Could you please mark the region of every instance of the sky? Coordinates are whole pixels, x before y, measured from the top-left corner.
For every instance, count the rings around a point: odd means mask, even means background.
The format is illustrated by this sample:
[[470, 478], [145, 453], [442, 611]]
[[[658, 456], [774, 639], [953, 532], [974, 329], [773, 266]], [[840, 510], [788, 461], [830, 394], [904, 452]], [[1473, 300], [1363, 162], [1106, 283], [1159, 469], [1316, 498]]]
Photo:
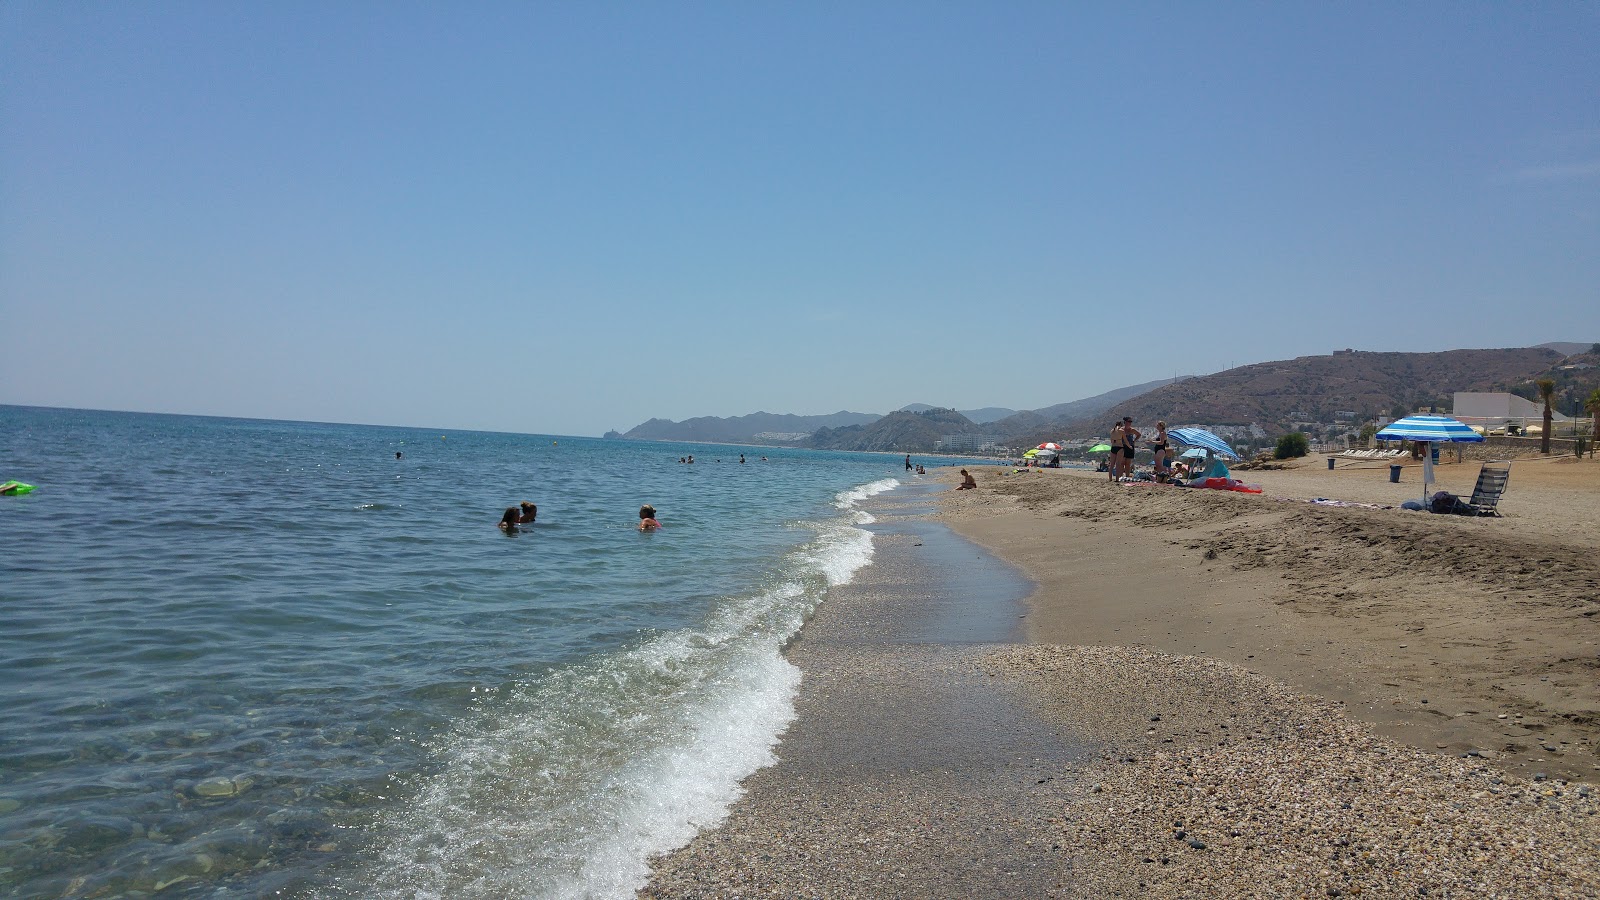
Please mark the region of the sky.
[[0, 20], [0, 403], [574, 435], [626, 430], [650, 418], [889, 411], [908, 404], [1035, 409], [1146, 381], [1340, 349], [1430, 351], [1600, 339], [1600, 3], [540, 2], [92, 2], [7, 0]]

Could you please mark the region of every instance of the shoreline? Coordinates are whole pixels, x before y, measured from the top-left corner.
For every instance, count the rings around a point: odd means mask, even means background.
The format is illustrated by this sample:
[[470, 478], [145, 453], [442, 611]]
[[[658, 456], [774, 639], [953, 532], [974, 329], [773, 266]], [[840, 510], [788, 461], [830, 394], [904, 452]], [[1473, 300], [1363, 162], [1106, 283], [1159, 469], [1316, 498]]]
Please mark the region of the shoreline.
[[746, 779], [743, 793], [720, 826], [700, 833], [687, 846], [653, 860], [651, 882], [638, 895], [649, 898], [774, 896], [869, 897], [975, 897], [1046, 896], [1071, 875], [1070, 858], [1051, 847], [1040, 827], [1064, 802], [1062, 773], [1081, 765], [1093, 751], [1069, 730], [1042, 718], [1025, 687], [993, 676], [982, 664], [988, 653], [1022, 637], [1017, 626], [1032, 584], [1008, 566], [931, 518], [926, 494], [939, 486], [930, 480], [912, 483], [909, 496], [880, 495], [872, 504], [875, 557], [850, 583], [834, 588], [785, 654], [804, 673], [793, 722], [774, 751], [779, 761]]
[[[883, 545], [858, 586], [825, 603], [791, 650], [805, 677], [796, 720], [776, 750], [780, 762], [752, 776], [724, 824], [656, 861], [643, 897], [823, 896], [1418, 896], [1600, 896], [1600, 799], [1595, 788], [1595, 722], [1549, 714], [1588, 703], [1590, 656], [1532, 653], [1533, 638], [1590, 641], [1596, 618], [1568, 608], [1577, 626], [1557, 614], [1587, 587], [1582, 542], [1547, 533], [1518, 507], [1535, 493], [1533, 484], [1493, 522], [1242, 497], [1214, 492], [1112, 485], [1070, 470], [984, 475], [978, 491], [943, 491], [932, 518], [1028, 575], [1025, 644], [896, 646], [867, 640], [848, 653], [827, 648], [844, 623], [858, 632], [935, 585], [918, 582], [936, 573], [893, 565], [892, 547]], [[1396, 525], [1411, 555], [1388, 566], [1433, 573], [1459, 568], [1511, 539], [1514, 559], [1534, 548], [1581, 571], [1555, 583], [1519, 572], [1508, 589], [1475, 588], [1474, 603], [1534, 603], [1498, 630], [1526, 627], [1530, 640], [1487, 649], [1470, 646], [1473, 609], [1450, 609], [1448, 596], [1413, 589], [1402, 604], [1377, 589], [1384, 568], [1347, 544], [1388, 550]], [[1571, 674], [1546, 666], [1495, 693], [1494, 677], [1536, 660], [1577, 665]], [[1472, 678], [1440, 671], [1442, 662], [1488, 658]], [[882, 763], [874, 779], [852, 781], [868, 744]], [[975, 716], [974, 689], [1008, 711], [992, 721]], [[931, 730], [918, 727], [944, 700], [961, 715]], [[917, 771], [959, 773], [930, 783], [899, 769], [913, 747]], [[852, 713], [866, 695], [875, 709], [910, 714], [878, 720]], [[1332, 566], [1340, 603], [1310, 587]], [[850, 786], [830, 806], [817, 777]], [[1491, 733], [1519, 749], [1505, 754], [1479, 744]], [[1010, 746], [1012, 765], [974, 750]], [[1386, 633], [1398, 613], [1422, 630]], [[1511, 712], [1499, 693], [1511, 694], [1531, 712]], [[1307, 473], [1248, 473], [1290, 482]], [[1486, 709], [1473, 692], [1499, 698]]]

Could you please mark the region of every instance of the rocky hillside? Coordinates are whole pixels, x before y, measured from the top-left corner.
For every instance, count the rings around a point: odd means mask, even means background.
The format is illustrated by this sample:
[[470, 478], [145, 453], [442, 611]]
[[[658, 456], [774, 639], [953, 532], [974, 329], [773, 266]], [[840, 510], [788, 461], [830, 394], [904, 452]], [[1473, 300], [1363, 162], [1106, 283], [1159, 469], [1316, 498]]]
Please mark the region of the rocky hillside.
[[989, 426], [980, 426], [953, 409], [931, 409], [921, 412], [898, 411], [867, 425], [855, 425], [838, 428], [823, 428], [814, 433], [808, 445], [817, 449], [868, 451], [930, 452], [943, 435], [985, 433], [991, 430]]
[[[1131, 416], [1144, 428], [1163, 418], [1171, 424], [1259, 424], [1270, 432], [1282, 432], [1298, 421], [1333, 422], [1341, 412], [1354, 413], [1358, 419], [1407, 413], [1428, 405], [1449, 409], [1454, 391], [1507, 391], [1554, 370], [1565, 358], [1547, 347], [1485, 350], [1459, 350], [1431, 353], [1349, 352], [1254, 364], [1152, 390], [1117, 406], [1111, 413]], [[1086, 437], [1104, 434], [1110, 420], [1104, 415], [1069, 422], [1060, 433], [1065, 436]]]
[[[1187, 379], [1193, 376], [1182, 376], [1177, 379], [1168, 378], [1120, 388], [1091, 397], [1034, 410], [1020, 412], [994, 422], [990, 427], [992, 432], [1010, 438], [1023, 437], [1050, 432], [1060, 424], [1103, 415], [1120, 404], [1154, 389]], [[1041, 440], [1027, 440], [1018, 446], [1034, 446]]]
[[878, 415], [841, 411], [830, 415], [806, 416], [760, 412], [734, 417], [697, 417], [677, 422], [655, 417], [619, 436], [635, 440], [696, 441], [735, 443], [756, 442], [784, 443], [780, 441], [758, 436], [777, 434], [806, 435], [820, 428], [866, 424], [878, 420]]
[[1511, 384], [1503, 389], [1538, 402], [1540, 397], [1536, 382], [1547, 378], [1555, 383], [1555, 410], [1564, 415], [1587, 417], [1583, 403], [1600, 387], [1600, 344], [1595, 344], [1584, 351], [1565, 357], [1545, 372], [1539, 373], [1520, 383]]

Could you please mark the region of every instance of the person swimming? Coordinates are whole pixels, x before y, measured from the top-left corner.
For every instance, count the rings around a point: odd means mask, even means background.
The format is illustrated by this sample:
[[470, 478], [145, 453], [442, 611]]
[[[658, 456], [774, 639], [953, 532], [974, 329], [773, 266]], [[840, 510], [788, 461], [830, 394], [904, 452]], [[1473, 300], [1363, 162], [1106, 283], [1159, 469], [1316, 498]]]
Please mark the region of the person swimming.
[[518, 521], [519, 524], [533, 524], [537, 516], [537, 508], [536, 504], [526, 501], [519, 503], [520, 509], [520, 513]]
[[651, 531], [663, 526], [655, 517], [656, 513], [655, 508], [651, 505], [647, 504], [642, 506], [639, 511], [639, 523], [638, 527], [640, 531]]
[[509, 533], [513, 533], [518, 531], [518, 524], [520, 517], [520, 512], [518, 507], [507, 507], [498, 525], [500, 529]]

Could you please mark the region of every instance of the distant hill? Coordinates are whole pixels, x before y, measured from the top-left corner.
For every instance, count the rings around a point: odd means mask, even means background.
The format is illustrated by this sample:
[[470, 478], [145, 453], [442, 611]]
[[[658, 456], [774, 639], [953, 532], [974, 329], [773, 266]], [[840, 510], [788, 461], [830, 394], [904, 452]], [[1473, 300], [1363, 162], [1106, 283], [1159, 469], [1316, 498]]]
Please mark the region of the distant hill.
[[[1157, 388], [1193, 377], [1183, 376], [1176, 379], [1169, 378], [1120, 388], [1091, 397], [1034, 410], [1021, 412], [992, 423], [997, 433], [1009, 438], [1020, 436], [1031, 437], [1050, 430], [1054, 426], [1096, 416], [1100, 416], [1128, 400]], [[1037, 444], [1038, 440], [1027, 440], [1026, 445]]]
[[[974, 423], [982, 424], [1002, 419], [1016, 414], [1017, 410], [1001, 407], [986, 407], [981, 409], [969, 410], [958, 410], [961, 414]], [[928, 404], [914, 403], [902, 407], [900, 411], [913, 412], [924, 412], [938, 408]]]
[[[1456, 391], [1507, 391], [1547, 372], [1564, 359], [1560, 353], [1546, 348], [1510, 349], [1459, 350], [1431, 353], [1348, 352], [1253, 364], [1151, 390], [1119, 406], [1119, 412], [1132, 416], [1143, 431], [1160, 418], [1175, 426], [1183, 424], [1258, 424], [1273, 434], [1287, 430], [1296, 422], [1333, 422], [1340, 412], [1353, 412], [1359, 418], [1410, 412], [1427, 405], [1448, 409]], [[1089, 437], [1104, 434], [1108, 423], [1101, 417], [1084, 417], [1067, 424], [1066, 436]]]
[[1586, 417], [1584, 402], [1593, 392], [1600, 389], [1600, 353], [1591, 352], [1598, 345], [1587, 345], [1582, 352], [1575, 352], [1559, 360], [1548, 370], [1533, 375], [1522, 382], [1508, 385], [1502, 389], [1537, 402], [1539, 395], [1536, 381], [1547, 378], [1555, 382], [1555, 395], [1554, 410], [1564, 415]]
[[830, 415], [806, 416], [760, 412], [730, 418], [698, 417], [679, 422], [654, 418], [627, 431], [620, 437], [636, 440], [687, 441], [741, 443], [770, 443], [799, 442], [799, 437], [788, 440], [762, 439], [760, 435], [808, 435], [820, 428], [867, 424], [880, 419], [879, 415], [841, 411]]
[[989, 434], [1013, 446], [1030, 446], [1044, 439], [1104, 436], [1112, 414], [1133, 416], [1142, 429], [1163, 418], [1170, 424], [1259, 425], [1271, 434], [1281, 433], [1301, 422], [1331, 423], [1346, 418], [1365, 419], [1433, 406], [1448, 409], [1456, 391], [1506, 391], [1536, 399], [1536, 379], [1549, 378], [1557, 383], [1557, 409], [1564, 414], [1579, 414], [1583, 400], [1600, 385], [1600, 356], [1595, 345], [1561, 342], [1531, 348], [1458, 350], [1433, 353], [1350, 352], [1253, 364], [1210, 375], [1144, 382], [1079, 400], [1021, 412], [998, 407], [961, 411], [914, 403], [887, 416], [843, 411], [821, 417], [760, 412], [731, 418], [703, 417], [676, 422], [654, 418], [615, 438], [742, 443], [780, 443], [821, 448], [926, 452], [945, 434]]
[[1550, 349], [1567, 356], [1588, 353], [1600, 344], [1571, 342], [1550, 342], [1536, 346], [1540, 348]]
[[979, 433], [985, 429], [955, 410], [934, 408], [916, 412], [899, 410], [869, 424], [819, 429], [807, 444], [818, 449], [869, 451], [925, 452], [933, 450], [936, 442], [946, 435]]

